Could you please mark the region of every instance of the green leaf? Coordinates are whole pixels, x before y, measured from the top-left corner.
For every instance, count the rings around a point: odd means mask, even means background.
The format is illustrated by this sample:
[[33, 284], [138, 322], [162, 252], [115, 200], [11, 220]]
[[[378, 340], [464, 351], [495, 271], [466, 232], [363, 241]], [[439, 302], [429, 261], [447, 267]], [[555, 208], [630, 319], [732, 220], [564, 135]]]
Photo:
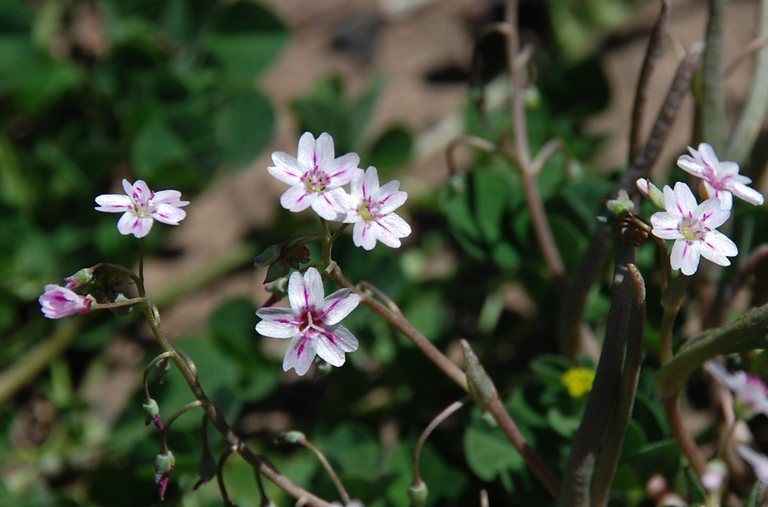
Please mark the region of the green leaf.
[[464, 450], [468, 464], [474, 473], [483, 480], [490, 481], [494, 479], [500, 474], [508, 470], [519, 470], [523, 468], [525, 463], [522, 457], [510, 442], [501, 434], [500, 430], [487, 431], [471, 426], [464, 432]]
[[402, 127], [396, 126], [390, 128], [386, 131], [374, 141], [368, 152], [365, 165], [373, 165], [379, 170], [379, 174], [382, 178], [403, 165], [409, 160], [413, 146], [413, 139], [409, 131]]
[[183, 162], [188, 153], [183, 139], [162, 121], [154, 121], [142, 127], [133, 142], [132, 151], [133, 161], [137, 176], [150, 181], [155, 178], [162, 168], [170, 164]]
[[233, 87], [240, 88], [253, 86], [257, 77], [265, 70], [278, 55], [288, 39], [288, 34], [283, 25], [272, 13], [262, 6], [249, 2], [238, 2], [231, 6], [218, 24], [218, 28], [210, 33], [205, 41], [205, 47], [222, 66], [225, 72], [227, 82]]
[[551, 355], [541, 355], [534, 358], [530, 364], [530, 368], [534, 373], [538, 380], [548, 385], [553, 385], [562, 386], [562, 377], [565, 372], [573, 366], [571, 362], [563, 356]]
[[495, 243], [500, 239], [502, 225], [508, 205], [509, 181], [503, 172], [488, 170], [476, 170], [472, 174], [474, 205], [477, 225], [488, 242]]
[[638, 452], [631, 456], [627, 456], [627, 460], [633, 465], [638, 475], [646, 483], [652, 475], [659, 474], [664, 477], [674, 477], [680, 468], [681, 461], [680, 452], [676, 442], [671, 438], [651, 443], [642, 447]]
[[494, 245], [491, 255], [494, 262], [499, 266], [508, 269], [519, 269], [522, 263], [522, 259], [520, 254], [513, 245], [507, 242], [502, 242]]
[[557, 407], [552, 407], [547, 412], [547, 421], [552, 429], [564, 437], [569, 439], [574, 436], [580, 424], [580, 417], [565, 414]]
[[227, 162], [237, 168], [243, 168], [255, 158], [271, 139], [275, 118], [271, 104], [265, 96], [256, 92], [245, 92], [229, 98], [223, 107], [216, 112], [214, 120], [217, 140], [224, 151], [224, 155]]

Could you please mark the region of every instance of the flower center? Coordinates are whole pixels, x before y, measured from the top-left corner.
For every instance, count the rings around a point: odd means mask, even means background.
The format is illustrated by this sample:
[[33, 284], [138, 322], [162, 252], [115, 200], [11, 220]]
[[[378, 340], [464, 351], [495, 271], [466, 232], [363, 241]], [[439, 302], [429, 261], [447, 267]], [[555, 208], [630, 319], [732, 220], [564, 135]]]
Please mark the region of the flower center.
[[312, 329], [319, 331], [322, 331], [322, 320], [321, 316], [317, 315], [314, 309], [307, 309], [301, 316], [301, 320], [299, 326], [301, 333], [303, 334]]
[[308, 191], [315, 192], [323, 192], [330, 182], [330, 177], [323, 171], [316, 168], [311, 171], [306, 173], [302, 178], [305, 187]]
[[370, 196], [369, 198], [364, 199], [357, 210], [359, 215], [363, 220], [368, 221], [375, 221], [379, 214], [378, 207], [377, 203], [372, 203]]
[[696, 219], [688, 217], [682, 220], [680, 224], [680, 232], [687, 241], [693, 241], [700, 240], [704, 235], [706, 231], [705, 227]]

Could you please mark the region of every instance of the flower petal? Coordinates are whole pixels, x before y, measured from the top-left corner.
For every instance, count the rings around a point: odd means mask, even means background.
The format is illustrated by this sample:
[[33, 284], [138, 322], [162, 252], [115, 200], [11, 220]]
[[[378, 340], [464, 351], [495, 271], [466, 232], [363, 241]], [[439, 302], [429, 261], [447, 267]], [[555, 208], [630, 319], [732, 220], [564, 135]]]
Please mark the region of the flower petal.
[[133, 204], [127, 195], [115, 194], [104, 194], [96, 197], [95, 201], [99, 206], [95, 208], [97, 211], [113, 213], [118, 212], [123, 212], [131, 210], [134, 208]]
[[299, 333], [299, 328], [296, 322], [295, 315], [291, 309], [285, 308], [261, 308], [255, 314], [262, 319], [255, 328], [258, 333], [264, 336], [274, 338], [291, 338]]
[[181, 192], [174, 190], [164, 190], [155, 192], [149, 202], [154, 205], [163, 204], [167, 204], [178, 207], [183, 207], [188, 205], [190, 201], [185, 201], [181, 200]]
[[334, 325], [338, 323], [351, 313], [358, 305], [360, 301], [360, 296], [354, 293], [349, 289], [340, 289], [327, 297], [323, 302], [322, 309], [322, 314], [323, 322], [328, 325]]
[[[677, 182], [674, 188], [675, 204], [675, 208], [680, 212], [681, 216], [691, 216], [697, 207], [697, 202], [691, 190], [688, 185], [682, 182]], [[667, 211], [671, 211], [668, 208]]]
[[281, 205], [286, 209], [293, 212], [302, 212], [313, 204], [317, 197], [317, 193], [308, 191], [302, 186], [292, 186], [282, 194], [280, 200]]
[[686, 154], [681, 156], [677, 160], [677, 165], [682, 169], [692, 175], [701, 178], [705, 177], [704, 169], [701, 163], [697, 160], [691, 156]]
[[330, 162], [324, 169], [327, 173], [330, 179], [329, 187], [338, 187], [346, 184], [350, 182], [360, 161], [359, 155], [355, 153], [348, 153]]
[[316, 139], [314, 147], [315, 164], [316, 166], [325, 170], [330, 167], [334, 160], [334, 145], [333, 138], [327, 133], [324, 132]]
[[317, 355], [330, 364], [338, 367], [343, 365], [345, 361], [345, 352], [352, 352], [358, 349], [359, 343], [352, 333], [343, 326], [339, 325], [334, 329], [318, 335], [319, 337], [317, 345]]
[[295, 369], [297, 375], [301, 376], [307, 373], [312, 364], [316, 351], [316, 346], [317, 340], [312, 338], [310, 334], [299, 334], [293, 338], [289, 345], [288, 349], [284, 358], [282, 367], [286, 372], [293, 368]]
[[768, 484], [768, 457], [755, 451], [751, 448], [745, 445], [738, 445], [737, 450], [741, 457], [751, 465], [758, 480], [765, 484]]
[[272, 152], [272, 160], [275, 165], [267, 168], [268, 172], [277, 179], [292, 186], [297, 185], [301, 185], [301, 177], [307, 172], [307, 168], [296, 159], [286, 153], [280, 151]]
[[117, 227], [119, 232], [124, 235], [132, 234], [137, 238], [145, 237], [150, 231], [154, 222], [153, 218], [147, 217], [139, 217], [132, 212], [125, 212], [118, 221]]
[[380, 218], [377, 222], [379, 240], [388, 245], [394, 247], [399, 247], [400, 243], [399, 238], [404, 238], [411, 234], [411, 228], [409, 224], [397, 214], [393, 213]]
[[356, 246], [364, 248], [366, 250], [370, 250], [374, 248], [377, 240], [377, 236], [373, 226], [373, 222], [362, 220], [354, 224], [353, 233], [353, 242]]
[[699, 158], [704, 166], [705, 174], [707, 178], [716, 176], [719, 171], [719, 160], [712, 146], [707, 143], [701, 143], [698, 148], [698, 152]]
[[379, 208], [379, 213], [388, 214], [403, 205], [407, 199], [408, 195], [406, 192], [398, 191], [400, 182], [397, 179], [389, 182], [380, 188], [375, 200], [377, 201]]
[[764, 196], [758, 191], [739, 182], [734, 182], [729, 185], [729, 189], [733, 194], [751, 204], [756, 205], [762, 205], [764, 202]]
[[336, 188], [336, 189], [319, 192], [312, 204], [312, 208], [320, 217], [330, 221], [342, 222], [346, 219], [350, 210], [350, 200], [348, 195], [343, 188]]
[[178, 225], [178, 223], [186, 217], [186, 212], [182, 209], [169, 204], [161, 203], [156, 207], [151, 216], [158, 221], [170, 225]]
[[133, 185], [133, 190], [130, 196], [138, 206], [145, 207], [148, 203], [152, 195], [152, 193], [148, 186], [144, 180], [137, 180]]
[[682, 273], [689, 276], [694, 274], [698, 267], [700, 256], [698, 242], [680, 240], [676, 240], [671, 253], [670, 262], [672, 269], [676, 270], [680, 269]]
[[322, 278], [318, 270], [314, 267], [310, 267], [306, 271], [303, 276], [305, 291], [302, 295], [306, 303], [306, 307], [313, 307], [318, 309], [322, 308], [324, 301], [324, 290]]
[[379, 189], [379, 180], [377, 170], [375, 167], [371, 166], [365, 171], [363, 178], [361, 188], [361, 194], [363, 199], [373, 196]]
[[304, 132], [299, 140], [297, 154], [297, 160], [305, 167], [309, 170], [313, 169], [315, 165], [315, 139], [311, 132]]
[[680, 224], [681, 218], [676, 214], [665, 212], [656, 212], [651, 216], [652, 230], [652, 234], [657, 237], [663, 239], [680, 239], [684, 237], [680, 231]]
[[299, 271], [295, 271], [290, 274], [288, 285], [288, 296], [289, 302], [294, 314], [298, 314], [305, 311], [307, 309], [309, 302], [309, 294], [305, 286], [304, 278]]
[[707, 259], [721, 266], [728, 266], [732, 263], [726, 258], [738, 255], [738, 249], [734, 242], [726, 236], [718, 231], [711, 231], [699, 242], [701, 255]]
[[[710, 229], [715, 229], [727, 221], [731, 214], [729, 209], [722, 209], [722, 200], [717, 198], [712, 199], [708, 199], [700, 204], [696, 207], [695, 215], [702, 225]], [[728, 192], [720, 192], [724, 194]]]
[[667, 212], [675, 214], [682, 216], [677, 208], [676, 203], [676, 199], [675, 194], [673, 189], [666, 184], [663, 189], [664, 207]]

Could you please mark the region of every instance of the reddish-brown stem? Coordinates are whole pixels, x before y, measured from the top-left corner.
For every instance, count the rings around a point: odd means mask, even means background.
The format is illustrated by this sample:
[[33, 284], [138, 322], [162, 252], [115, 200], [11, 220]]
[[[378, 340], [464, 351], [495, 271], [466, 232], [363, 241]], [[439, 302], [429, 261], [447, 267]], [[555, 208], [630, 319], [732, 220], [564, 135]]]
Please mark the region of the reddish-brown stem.
[[684, 426], [680, 411], [679, 402], [679, 392], [670, 396], [663, 397], [663, 403], [666, 415], [673, 434], [683, 454], [687, 459], [690, 465], [700, 478], [704, 472], [706, 467], [706, 461], [702, 455], [695, 442]]

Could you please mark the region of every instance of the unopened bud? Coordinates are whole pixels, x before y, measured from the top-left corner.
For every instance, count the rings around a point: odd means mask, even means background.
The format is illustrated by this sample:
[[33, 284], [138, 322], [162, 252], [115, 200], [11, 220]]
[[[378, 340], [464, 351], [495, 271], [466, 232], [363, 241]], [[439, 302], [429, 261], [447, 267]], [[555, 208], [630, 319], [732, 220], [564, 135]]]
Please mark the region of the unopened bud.
[[156, 401], [152, 398], [148, 398], [142, 405], [145, 415], [147, 421], [144, 423], [148, 425], [151, 420], [159, 415], [159, 407]]
[[281, 441], [292, 444], [301, 444], [307, 440], [305, 434], [299, 431], [289, 431], [281, 434]]
[[167, 474], [174, 470], [175, 466], [175, 458], [173, 454], [169, 449], [160, 453], [156, 456], [155, 465], [155, 475], [157, 480], [158, 474]]
[[91, 282], [93, 278], [93, 272], [91, 268], [83, 268], [72, 275], [65, 278], [66, 282], [66, 288], [74, 291], [78, 289]]
[[409, 497], [411, 501], [411, 505], [415, 507], [420, 507], [426, 504], [426, 501], [428, 497], [428, 488], [425, 482], [419, 480], [418, 482], [409, 486], [408, 491]]
[[498, 395], [495, 387], [492, 381], [482, 366], [466, 340], [461, 340], [461, 344], [464, 356], [464, 368], [466, 375], [468, 384], [469, 392], [474, 401], [478, 403], [481, 407], [487, 407]]
[[626, 191], [622, 189], [619, 192], [617, 198], [606, 201], [606, 207], [614, 216], [619, 216], [632, 211], [634, 208], [634, 204], [628, 195]]
[[641, 194], [650, 200], [654, 206], [663, 209], [665, 209], [663, 192], [661, 190], [648, 180], [644, 178], [637, 179], [636, 185]]

